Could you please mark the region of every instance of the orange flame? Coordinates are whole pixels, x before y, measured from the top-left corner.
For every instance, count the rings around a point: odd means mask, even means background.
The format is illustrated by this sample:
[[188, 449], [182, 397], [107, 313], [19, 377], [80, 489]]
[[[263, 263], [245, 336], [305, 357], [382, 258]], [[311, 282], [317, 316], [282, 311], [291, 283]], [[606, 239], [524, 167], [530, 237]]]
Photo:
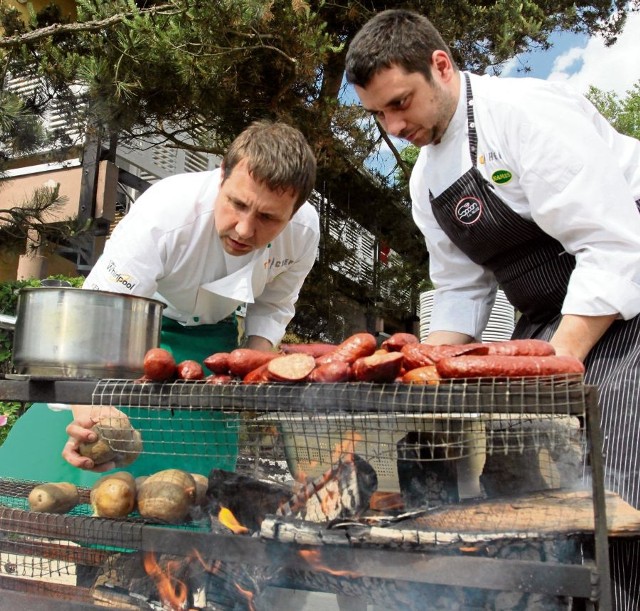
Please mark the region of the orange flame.
[[218, 519], [222, 524], [228, 528], [235, 534], [245, 534], [249, 532], [249, 529], [238, 522], [238, 521], [233, 514], [228, 508], [221, 506], [220, 510], [218, 514]]
[[299, 553], [302, 558], [312, 567], [316, 570], [324, 572], [336, 576], [351, 577], [353, 578], [362, 576], [358, 573], [347, 571], [340, 571], [331, 569], [322, 563], [320, 550], [300, 550]]
[[168, 607], [173, 611], [182, 611], [185, 607], [187, 600], [188, 590], [186, 584], [172, 576], [172, 571], [181, 564], [177, 561], [169, 561], [166, 566], [166, 571], [159, 565], [153, 552], [146, 552], [143, 557], [143, 566], [148, 575], [154, 580], [158, 594], [163, 604]]
[[334, 490], [326, 490], [326, 493], [321, 502], [321, 509], [325, 516], [330, 516], [336, 504], [338, 493]]
[[250, 611], [255, 611], [255, 607], [253, 601], [254, 597], [254, 593], [248, 590], [244, 589], [236, 583], [233, 584], [239, 592], [245, 597], [249, 610]]
[[341, 459], [341, 457], [346, 461], [353, 460], [353, 454], [357, 443], [362, 440], [362, 435], [355, 431], [348, 431], [342, 441], [336, 444], [332, 456], [332, 462], [334, 463]]
[[200, 564], [205, 571], [211, 574], [216, 574], [219, 572], [222, 565], [222, 560], [217, 560], [210, 564], [206, 562], [198, 550], [194, 548], [193, 555]]

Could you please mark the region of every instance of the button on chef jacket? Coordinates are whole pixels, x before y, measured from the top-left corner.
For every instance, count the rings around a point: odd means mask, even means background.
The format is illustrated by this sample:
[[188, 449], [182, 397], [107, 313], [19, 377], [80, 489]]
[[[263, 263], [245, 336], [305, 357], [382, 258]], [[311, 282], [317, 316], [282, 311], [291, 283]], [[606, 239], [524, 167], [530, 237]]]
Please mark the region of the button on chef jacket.
[[[543, 230], [563, 244], [566, 251], [576, 256], [576, 264], [561, 313], [593, 316], [619, 313], [625, 320], [640, 314], [640, 215], [634, 202], [640, 199], [640, 142], [616, 132], [588, 101], [566, 85], [528, 78], [512, 79], [470, 74], [478, 149], [477, 167], [499, 197], [518, 214], [537, 223]], [[429, 199], [429, 190], [437, 197], [470, 168], [465, 88], [461, 87], [459, 104], [440, 144], [422, 147], [411, 177], [410, 188], [414, 221], [424, 234], [430, 257], [430, 277], [436, 288], [431, 329], [454, 330], [479, 338], [489, 316], [497, 281], [492, 273], [469, 260], [449, 239], [434, 220]]]
[[117, 225], [105, 246], [104, 252], [85, 281], [84, 288], [117, 292], [155, 298], [167, 304], [163, 314], [187, 326], [216, 323], [231, 314], [241, 304], [246, 303], [246, 334], [264, 337], [274, 344], [278, 343], [294, 313], [294, 304], [306, 276], [315, 262], [319, 240], [319, 222], [317, 212], [308, 202], [299, 209], [285, 228], [269, 245], [246, 255], [237, 257], [226, 254], [215, 228], [214, 205], [219, 189], [221, 169], [211, 172], [188, 173], [167, 178], [152, 186], [136, 200], [124, 221]]

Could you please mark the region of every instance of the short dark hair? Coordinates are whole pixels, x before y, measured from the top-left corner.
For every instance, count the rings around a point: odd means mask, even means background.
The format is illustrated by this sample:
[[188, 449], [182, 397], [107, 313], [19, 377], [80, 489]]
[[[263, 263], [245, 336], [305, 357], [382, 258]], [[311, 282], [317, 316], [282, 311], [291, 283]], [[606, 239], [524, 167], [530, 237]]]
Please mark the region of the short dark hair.
[[346, 78], [349, 83], [365, 88], [378, 72], [396, 65], [402, 68], [408, 73], [421, 72], [429, 83], [432, 79], [430, 63], [434, 50], [444, 50], [451, 60], [453, 67], [457, 69], [449, 48], [440, 34], [428, 18], [415, 12], [401, 9], [383, 11], [372, 18], [363, 26], [355, 36], [349, 46], [346, 57]]
[[231, 143], [223, 159], [223, 179], [229, 176], [237, 164], [245, 158], [248, 162], [248, 171], [253, 178], [263, 183], [272, 191], [293, 191], [297, 196], [294, 206], [294, 212], [298, 210], [311, 194], [316, 181], [316, 160], [312, 150], [302, 133], [297, 129], [285, 123], [262, 120], [251, 124]]

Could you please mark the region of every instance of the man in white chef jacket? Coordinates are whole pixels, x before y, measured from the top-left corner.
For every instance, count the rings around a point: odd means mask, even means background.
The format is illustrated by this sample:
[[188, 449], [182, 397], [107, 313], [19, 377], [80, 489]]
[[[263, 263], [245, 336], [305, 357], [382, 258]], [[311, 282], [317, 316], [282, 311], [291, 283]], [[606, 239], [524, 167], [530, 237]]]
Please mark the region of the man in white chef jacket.
[[[319, 240], [319, 220], [315, 208], [307, 201], [315, 183], [316, 163], [311, 148], [298, 130], [284, 123], [254, 122], [230, 145], [219, 170], [184, 174], [163, 179], [143, 193], [116, 227], [101, 256], [84, 283], [84, 288], [116, 292], [158, 299], [164, 303], [161, 345], [172, 352], [177, 363], [187, 359], [199, 361], [216, 352], [229, 351], [238, 346], [238, 329], [234, 313], [240, 304], [246, 304], [245, 332], [247, 347], [269, 351], [279, 343], [294, 312], [294, 306], [305, 278], [315, 262]], [[131, 422], [142, 432], [144, 452], [128, 469], [135, 475], [146, 475], [165, 468], [178, 468], [207, 475], [212, 467], [234, 470], [237, 451], [237, 418], [212, 410], [198, 420], [187, 410], [154, 410], [158, 422], [136, 417], [132, 407]], [[74, 420], [69, 424], [68, 412], [54, 412], [41, 403], [33, 405], [16, 428], [32, 438], [34, 429], [46, 431], [40, 451], [16, 458], [16, 471], [13, 476], [40, 481], [67, 481], [90, 486], [103, 472], [115, 468], [113, 463], [97, 466], [77, 452], [79, 442], [92, 440], [96, 415], [106, 417], [106, 410], [74, 405]], [[15, 454], [23, 444], [13, 433], [7, 442]]]
[[[410, 11], [392, 10], [376, 14], [355, 36], [346, 55], [346, 75], [363, 104], [388, 133], [422, 147], [410, 179], [413, 218], [425, 236], [430, 258], [430, 277], [436, 289], [427, 344], [461, 344], [480, 338], [489, 318], [498, 285], [521, 314], [513, 337], [550, 340], [557, 354], [575, 356], [586, 364], [585, 383], [598, 385], [604, 442], [606, 486], [640, 509], [640, 141], [617, 133], [595, 107], [565, 84], [532, 79], [508, 79], [460, 72], [443, 38], [426, 17]], [[615, 608], [640, 609], [640, 545], [636, 540], [625, 547], [619, 541], [611, 542]]]

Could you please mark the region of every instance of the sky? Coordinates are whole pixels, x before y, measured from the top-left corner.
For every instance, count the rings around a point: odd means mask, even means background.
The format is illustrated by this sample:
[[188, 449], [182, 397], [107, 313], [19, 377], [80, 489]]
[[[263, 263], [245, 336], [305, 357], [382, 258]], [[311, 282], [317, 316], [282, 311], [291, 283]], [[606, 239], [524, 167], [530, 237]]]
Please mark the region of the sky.
[[[532, 77], [556, 81], [565, 81], [581, 93], [587, 93], [590, 84], [604, 91], [612, 91], [623, 98], [636, 82], [640, 81], [640, 13], [628, 14], [627, 22], [616, 43], [607, 48], [601, 38], [563, 32], [555, 34], [550, 39], [554, 46], [547, 51], [534, 51], [526, 53], [504, 64], [501, 77]], [[393, 168], [394, 161], [386, 144], [380, 155], [371, 165], [381, 170], [385, 173]], [[525, 62], [531, 69], [527, 74], [517, 69]], [[407, 144], [397, 139], [392, 139], [398, 148], [402, 148]]]
[[[552, 37], [553, 47], [547, 52], [538, 51], [524, 54], [519, 58], [505, 64], [501, 75], [510, 77], [529, 76], [550, 80], [567, 82], [582, 93], [587, 93], [590, 84], [604, 91], [612, 91], [622, 98], [640, 78], [640, 13], [628, 14], [627, 22], [622, 33], [615, 44], [607, 48], [601, 38], [560, 32]], [[520, 60], [526, 61], [532, 69], [528, 74], [517, 73]]]

